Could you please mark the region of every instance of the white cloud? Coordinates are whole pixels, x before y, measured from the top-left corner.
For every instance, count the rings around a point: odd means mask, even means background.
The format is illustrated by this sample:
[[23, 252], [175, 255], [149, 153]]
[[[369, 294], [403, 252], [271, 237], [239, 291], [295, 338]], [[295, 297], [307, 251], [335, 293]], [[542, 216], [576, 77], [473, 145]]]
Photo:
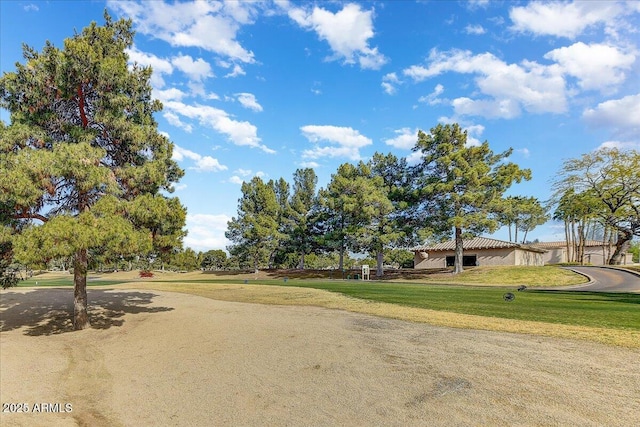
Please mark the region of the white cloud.
[[480, 139], [485, 129], [484, 125], [470, 125], [463, 127], [467, 132], [467, 145], [478, 146], [482, 144]]
[[490, 1], [491, 0], [467, 0], [467, 2], [468, 6], [472, 9], [479, 7], [485, 7], [489, 5]]
[[210, 156], [204, 156], [196, 161], [196, 165], [195, 170], [205, 172], [209, 171], [216, 172], [225, 170], [229, 169], [225, 165], [221, 165], [218, 160]]
[[311, 161], [307, 161], [305, 162], [301, 162], [300, 165], [301, 167], [306, 168], [310, 168], [315, 169], [319, 167], [320, 166], [317, 162]]
[[244, 121], [238, 121], [231, 118], [228, 113], [220, 109], [205, 105], [187, 105], [181, 102], [175, 101], [169, 101], [164, 104], [165, 109], [177, 114], [193, 119], [197, 119], [201, 125], [209, 127], [227, 136], [230, 141], [236, 145], [241, 146], [246, 146], [258, 148], [270, 154], [275, 153], [275, 151], [262, 144], [260, 139], [257, 135], [257, 128], [251, 123]]
[[465, 28], [465, 32], [468, 34], [477, 35], [481, 35], [486, 33], [486, 30], [480, 25], [467, 25]]
[[250, 181], [249, 176], [258, 177], [262, 178], [266, 176], [266, 173], [262, 171], [258, 171], [254, 173], [252, 170], [249, 170], [240, 168], [233, 172], [238, 175], [231, 176], [228, 181], [232, 183], [240, 185], [244, 182]]
[[487, 118], [497, 118], [512, 119], [521, 115], [521, 109], [519, 103], [511, 99], [491, 99], [475, 100], [465, 97], [453, 99], [452, 104], [456, 114], [460, 116], [481, 116]]
[[31, 3], [24, 6], [23, 7], [24, 10], [28, 12], [34, 11], [35, 12], [39, 11], [39, 7], [35, 4]]
[[625, 71], [630, 70], [636, 59], [635, 53], [626, 53], [615, 47], [604, 44], [593, 44], [587, 45], [581, 41], [570, 46], [556, 49], [547, 53], [543, 57], [556, 61], [564, 73], [576, 77], [581, 88], [588, 89], [603, 90], [621, 83], [626, 79]]
[[250, 2], [206, 2], [202, 1], [166, 3], [162, 1], [120, 1], [110, 0], [107, 5], [117, 12], [131, 18], [136, 25], [136, 31], [143, 34], [147, 34], [167, 42], [173, 46], [196, 47], [201, 48], [231, 59], [246, 63], [251, 63], [255, 62], [253, 53], [244, 48], [235, 38], [242, 25], [252, 24], [252, 19], [254, 7]]
[[250, 176], [253, 172], [250, 170], [248, 170], [240, 168], [235, 171], [234, 172], [242, 176]]
[[151, 76], [151, 83], [153, 87], [158, 88], [164, 87], [165, 83], [163, 78], [163, 74], [172, 74], [173, 70], [173, 66], [170, 61], [160, 58], [153, 54], [140, 51], [134, 46], [124, 51], [128, 55], [130, 63], [136, 63], [144, 67], [150, 66], [152, 68], [153, 72]]
[[440, 52], [434, 49], [429, 53], [429, 66], [415, 65], [405, 69], [403, 73], [417, 82], [451, 71], [459, 73], [477, 75], [475, 81], [481, 93], [490, 98], [476, 100], [464, 97], [454, 100], [453, 104], [458, 115], [478, 115], [489, 117], [513, 118], [518, 116], [522, 109], [532, 113], [561, 113], [567, 110], [565, 82], [559, 66], [543, 66], [535, 62], [525, 60], [518, 64], [508, 64], [489, 53], [474, 55], [469, 51], [453, 50], [446, 52]]
[[610, 149], [615, 148], [621, 151], [628, 150], [633, 150], [640, 151], [640, 141], [633, 142], [631, 141], [606, 141], [596, 148], [596, 150], [604, 148], [608, 148]]
[[402, 83], [395, 72], [386, 74], [383, 78], [381, 85], [383, 89], [387, 94], [391, 95], [396, 94], [397, 90], [396, 86]]
[[180, 101], [180, 100], [187, 95], [182, 91], [176, 88], [171, 88], [164, 90], [153, 88], [153, 94], [154, 98], [159, 100], [163, 102], [174, 100]]
[[213, 249], [225, 249], [230, 243], [226, 238], [224, 234], [227, 229], [227, 223], [233, 218], [225, 214], [187, 214], [186, 221], [186, 228], [190, 231], [184, 240], [184, 245], [198, 251], [205, 251]]
[[175, 114], [169, 111], [164, 111], [163, 116], [168, 122], [170, 124], [177, 127], [182, 129], [188, 133], [192, 132], [193, 128], [191, 124], [187, 124], [181, 121], [181, 119]]
[[599, 104], [594, 108], [583, 111], [583, 117], [590, 126], [597, 127], [603, 127], [610, 128], [614, 135], [623, 138], [638, 141], [640, 133], [640, 94], [626, 96], [620, 99], [609, 100]]
[[246, 75], [246, 73], [243, 68], [239, 65], [235, 64], [233, 67], [232, 71], [225, 75], [225, 78], [231, 78], [236, 77], [242, 75]]
[[362, 135], [356, 130], [349, 127], [342, 127], [327, 125], [308, 125], [301, 127], [303, 134], [310, 142], [317, 143], [325, 141], [332, 145], [318, 146], [314, 148], [303, 152], [303, 157], [315, 159], [322, 157], [346, 157], [352, 160], [357, 160], [361, 159], [359, 149], [372, 144], [372, 140]]
[[248, 93], [237, 93], [236, 96], [239, 103], [243, 106], [254, 111], [259, 112], [263, 111], [263, 107], [258, 103], [256, 98], [254, 94]]
[[444, 86], [440, 85], [442, 84], [438, 84], [434, 87], [434, 91], [428, 95], [427, 96], [423, 96], [418, 99], [419, 102], [427, 103], [430, 105], [436, 105], [441, 103], [442, 101], [439, 97], [444, 91]]
[[612, 26], [616, 24], [616, 19], [623, 13], [623, 9], [618, 2], [610, 1], [599, 2], [593, 1], [578, 1], [574, 2], [531, 2], [525, 6], [512, 8], [509, 14], [513, 24], [512, 29], [519, 32], [528, 32], [538, 35], [548, 35], [573, 39], [584, 32], [587, 28], [598, 25]]
[[172, 159], [180, 162], [185, 159], [189, 159], [195, 161], [195, 166], [188, 168], [201, 172], [217, 172], [227, 170], [227, 166], [220, 164], [218, 160], [209, 156], [203, 156], [190, 150], [186, 149], [174, 144], [174, 147]]
[[394, 131], [397, 136], [393, 138], [387, 139], [384, 141], [386, 144], [396, 148], [403, 149], [410, 149], [414, 147], [417, 141], [418, 129], [413, 129], [405, 127]]
[[422, 159], [422, 154], [420, 151], [416, 151], [414, 152], [413, 152], [407, 156], [406, 157], [407, 164], [410, 166], [414, 166], [420, 163]]
[[212, 77], [213, 75], [210, 64], [200, 58], [194, 61], [192, 57], [188, 55], [179, 55], [172, 58], [171, 61], [172, 65], [183, 72], [188, 75], [191, 80], [199, 82], [205, 78]]
[[177, 161], [181, 161], [187, 158], [192, 160], [196, 160], [202, 157], [198, 154], [190, 150], [182, 148], [176, 144], [174, 144], [172, 159]]
[[527, 148], [524, 148], [520, 149], [516, 149], [515, 151], [518, 153], [522, 154], [523, 157], [528, 158], [530, 157], [530, 150]]
[[289, 8], [288, 13], [290, 18], [303, 28], [315, 31], [319, 38], [328, 42], [334, 54], [328, 58], [329, 60], [342, 59], [348, 64], [358, 63], [362, 69], [378, 69], [387, 62], [385, 56], [379, 52], [377, 47], [369, 47], [369, 40], [374, 36], [373, 23], [373, 10], [362, 10], [359, 4], [350, 3], [345, 5], [340, 11], [335, 13], [316, 6], [310, 11], [300, 8]]

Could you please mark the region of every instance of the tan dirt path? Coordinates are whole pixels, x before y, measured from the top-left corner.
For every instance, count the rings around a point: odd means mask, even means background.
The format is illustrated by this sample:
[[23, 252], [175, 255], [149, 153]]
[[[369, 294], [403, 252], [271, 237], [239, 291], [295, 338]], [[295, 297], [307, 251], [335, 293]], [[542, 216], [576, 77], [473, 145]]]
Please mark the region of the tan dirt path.
[[[95, 329], [69, 333], [64, 310], [69, 307], [70, 289], [55, 291], [20, 290], [2, 294], [0, 346], [0, 401], [5, 402], [56, 402], [73, 404], [71, 413], [1, 413], [1, 426], [155, 426], [159, 425], [228, 426], [365, 426], [532, 425], [621, 426], [638, 425], [640, 410], [640, 350], [587, 342], [498, 332], [453, 329], [316, 307], [276, 306], [219, 301], [197, 296], [152, 290], [90, 290], [90, 300], [99, 302], [92, 313]], [[48, 311], [34, 314], [28, 307], [47, 307]]]

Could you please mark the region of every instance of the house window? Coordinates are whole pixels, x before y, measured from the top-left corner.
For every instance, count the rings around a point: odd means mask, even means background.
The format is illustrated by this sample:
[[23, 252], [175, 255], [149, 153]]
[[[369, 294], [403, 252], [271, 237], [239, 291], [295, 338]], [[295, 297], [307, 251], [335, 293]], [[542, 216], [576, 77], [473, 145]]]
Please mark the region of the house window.
[[[463, 266], [467, 267], [476, 266], [478, 265], [477, 260], [477, 255], [463, 255]], [[453, 267], [455, 264], [455, 256], [447, 256], [446, 259], [446, 266], [449, 267]]]

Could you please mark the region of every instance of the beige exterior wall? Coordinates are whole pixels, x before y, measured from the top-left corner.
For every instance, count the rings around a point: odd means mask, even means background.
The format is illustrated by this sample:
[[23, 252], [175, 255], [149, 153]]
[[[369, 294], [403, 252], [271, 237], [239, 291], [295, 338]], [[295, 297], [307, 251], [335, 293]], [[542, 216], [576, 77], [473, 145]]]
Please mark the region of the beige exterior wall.
[[[518, 265], [543, 265], [544, 261], [543, 254], [515, 248], [507, 248], [505, 249], [493, 249], [469, 250], [464, 252], [464, 256], [471, 256], [475, 255], [477, 258], [478, 265], [483, 266]], [[437, 268], [442, 268], [446, 267], [446, 256], [454, 256], [454, 251], [434, 251], [427, 254], [427, 258], [424, 257], [425, 252], [416, 251], [414, 255], [414, 268], [418, 269]]]
[[542, 253], [524, 250], [517, 248], [515, 251], [516, 262], [515, 265], [532, 266], [542, 266], [545, 264], [544, 259], [544, 254]]
[[[613, 247], [609, 250], [605, 249], [603, 255], [603, 247], [592, 246], [585, 248], [584, 262], [587, 264], [596, 265], [607, 265], [609, 257], [613, 254], [615, 247]], [[548, 252], [544, 254], [544, 260], [545, 264], [554, 264], [567, 262], [567, 247], [563, 247], [559, 248], [548, 249]], [[622, 258], [622, 264], [626, 264], [631, 263], [630, 259], [630, 254], [626, 253]]]

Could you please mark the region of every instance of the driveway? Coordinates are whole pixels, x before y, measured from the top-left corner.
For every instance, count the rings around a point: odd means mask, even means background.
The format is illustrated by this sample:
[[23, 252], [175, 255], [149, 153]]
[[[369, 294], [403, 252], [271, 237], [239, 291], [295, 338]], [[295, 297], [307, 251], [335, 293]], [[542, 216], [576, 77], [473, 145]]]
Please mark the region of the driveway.
[[597, 267], [581, 267], [566, 267], [569, 269], [587, 275], [592, 279], [590, 283], [585, 285], [580, 285], [563, 288], [566, 290], [574, 290], [594, 292], [623, 292], [640, 293], [640, 277], [629, 272], [617, 269]]

